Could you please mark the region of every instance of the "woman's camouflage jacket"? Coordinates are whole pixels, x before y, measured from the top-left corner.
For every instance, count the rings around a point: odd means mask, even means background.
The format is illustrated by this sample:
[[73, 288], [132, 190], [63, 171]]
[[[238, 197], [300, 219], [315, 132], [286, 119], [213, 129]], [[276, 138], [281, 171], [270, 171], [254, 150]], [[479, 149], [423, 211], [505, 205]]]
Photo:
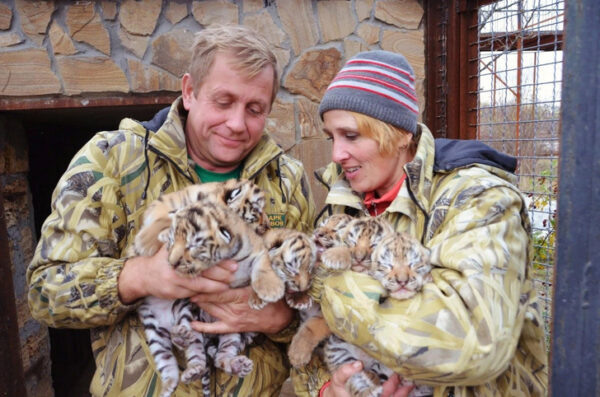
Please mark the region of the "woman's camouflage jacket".
[[[415, 159], [404, 166], [407, 178], [397, 197], [382, 215], [394, 224], [396, 229], [418, 237], [431, 252], [433, 282], [426, 284], [422, 292], [412, 299], [401, 301], [387, 299], [380, 305], [382, 287], [368, 276], [349, 271], [328, 277], [322, 285], [321, 302], [325, 318], [336, 334], [365, 350], [404, 377], [435, 386], [435, 396], [542, 396], [547, 394], [547, 355], [544, 345], [543, 325], [531, 280], [530, 269], [531, 258], [530, 227], [525, 201], [515, 186], [516, 177], [499, 166], [508, 156], [484, 148], [480, 142], [435, 140], [425, 126], [420, 124], [420, 139]], [[333, 163], [319, 173], [321, 179], [330, 189], [326, 202], [326, 212], [321, 215], [344, 212], [356, 215], [368, 215], [361, 197], [352, 191]], [[315, 395], [329, 376], [315, 355], [308, 366], [293, 374], [297, 395]]]

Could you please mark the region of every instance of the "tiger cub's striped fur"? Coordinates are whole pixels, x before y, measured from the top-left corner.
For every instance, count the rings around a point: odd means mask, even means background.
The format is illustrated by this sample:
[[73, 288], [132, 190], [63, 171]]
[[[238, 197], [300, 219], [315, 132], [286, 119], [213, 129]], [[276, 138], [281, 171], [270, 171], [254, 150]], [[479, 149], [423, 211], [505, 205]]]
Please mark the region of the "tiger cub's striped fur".
[[[292, 340], [288, 351], [288, 355], [290, 362], [294, 367], [299, 368], [307, 364], [315, 348], [326, 338], [332, 333], [324, 320], [319, 304], [315, 301], [311, 306], [304, 308], [299, 311], [300, 315], [301, 325]], [[316, 248], [316, 263], [313, 272], [316, 273], [323, 271], [321, 261], [321, 254], [327, 249], [342, 245], [341, 232], [352, 219], [351, 216], [344, 214], [335, 214], [322, 221], [319, 225], [313, 232], [312, 239]]]
[[[232, 180], [224, 183], [205, 184], [191, 187], [183, 191], [169, 194], [149, 207], [141, 229], [135, 241], [134, 250], [136, 255], [152, 255], [162, 243], [166, 243], [169, 251], [169, 263], [182, 275], [193, 276], [225, 259], [237, 260], [239, 266], [231, 287], [244, 286], [251, 282], [254, 292], [250, 304], [254, 307], [263, 307], [266, 301], [276, 301], [282, 297], [284, 290], [283, 283], [271, 267], [269, 258], [259, 233], [264, 233], [269, 225], [263, 210], [265, 201], [263, 192], [249, 181]], [[204, 394], [209, 396], [206, 351], [208, 337], [196, 332], [191, 327], [191, 320], [214, 321], [208, 314], [201, 311], [186, 299], [168, 300], [147, 296], [138, 310], [146, 334], [146, 338], [162, 381], [161, 396], [171, 396], [179, 380], [178, 366], [172, 350], [173, 345], [184, 351], [187, 366], [181, 377], [182, 382], [189, 383], [201, 377]], [[239, 354], [253, 335], [228, 334], [218, 337], [218, 346], [211, 349], [216, 366], [234, 375], [245, 376], [252, 370], [252, 361]]]
[[266, 234], [264, 240], [268, 249], [273, 269], [284, 282], [285, 286], [285, 292], [284, 296], [289, 306], [298, 310], [306, 309], [312, 305], [312, 298], [308, 295], [308, 291], [311, 285], [317, 252], [317, 248], [309, 236], [299, 231], [291, 229], [271, 229]]
[[[351, 220], [338, 233], [341, 244], [336, 244], [322, 253], [321, 260], [326, 268], [343, 270], [348, 269], [368, 274], [379, 281], [386, 290], [391, 299], [406, 299], [415, 295], [422, 287], [425, 282], [431, 281], [429, 254], [429, 250], [422, 246], [419, 241], [406, 234], [395, 232], [390, 224], [382, 218], [365, 217]], [[364, 370], [354, 375], [348, 380], [346, 387], [352, 396], [379, 396], [381, 392], [381, 383], [394, 372], [356, 346], [346, 342], [332, 334], [320, 313], [302, 325], [292, 341], [289, 352], [291, 364], [306, 365], [314, 347], [320, 342], [319, 337], [327, 337], [323, 351], [325, 361], [330, 372], [337, 370], [341, 365], [358, 360], [363, 362]], [[411, 397], [432, 395], [432, 388], [425, 386], [418, 386], [410, 393]], [[301, 349], [312, 349], [309, 353]]]
[[191, 185], [179, 191], [163, 195], [149, 204], [143, 215], [142, 225], [135, 238], [132, 255], [151, 256], [160, 249], [162, 242], [158, 240], [158, 235], [170, 227], [171, 223], [170, 213], [199, 201], [208, 201], [220, 203], [234, 210], [246, 223], [254, 225], [255, 231], [259, 234], [264, 234], [269, 226], [267, 215], [263, 211], [265, 203], [264, 194], [260, 188], [249, 180], [240, 180], [233, 179], [223, 182], [215, 182]]
[[[394, 228], [381, 218], [364, 217], [355, 219], [345, 214], [336, 214], [326, 219], [313, 233], [313, 238], [321, 248], [320, 265], [329, 270], [337, 271], [350, 269], [361, 272], [365, 272], [371, 267], [371, 253], [373, 249], [387, 233], [392, 233]], [[288, 356], [292, 365], [296, 367], [300, 367], [307, 364], [315, 348], [326, 338], [331, 335], [331, 331], [327, 325], [319, 308], [315, 307], [301, 314], [302, 323], [298, 331], [293, 338], [288, 351]]]

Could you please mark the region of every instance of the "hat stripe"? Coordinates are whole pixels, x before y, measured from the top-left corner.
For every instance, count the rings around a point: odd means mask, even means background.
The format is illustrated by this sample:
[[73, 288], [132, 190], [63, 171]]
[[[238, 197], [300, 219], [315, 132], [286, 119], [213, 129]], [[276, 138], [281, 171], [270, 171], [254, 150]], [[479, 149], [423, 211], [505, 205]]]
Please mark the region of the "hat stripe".
[[414, 90], [410, 91], [398, 86], [379, 79], [361, 75], [344, 74], [344, 75], [336, 77], [333, 81], [348, 79], [348, 78], [352, 79], [361, 80], [372, 82], [376, 84], [384, 86], [397, 91], [405, 95], [414, 101], [417, 101], [416, 95], [414, 94]]
[[338, 75], [342, 75], [351, 72], [358, 72], [376, 74], [381, 75], [398, 82], [404, 85], [413, 90], [414, 90], [414, 81], [409, 79], [405, 79], [404, 77], [393, 74], [381, 69], [368, 67], [345, 67], [340, 71]]
[[414, 81], [414, 78], [411, 74], [404, 70], [390, 65], [385, 63], [372, 60], [362, 59], [355, 59], [347, 62], [347, 64], [363, 63], [376, 65], [385, 68], [393, 70], [398, 73], [404, 75], [412, 81]]
[[364, 84], [357, 82], [346, 80], [338, 82], [335, 81], [331, 83], [327, 91], [337, 88], [349, 88], [358, 89], [367, 92], [375, 94], [380, 96], [394, 101], [402, 105], [414, 113], [418, 115], [418, 109], [413, 102], [407, 101], [404, 97], [393, 92], [380, 87], [376, 87], [371, 84]]

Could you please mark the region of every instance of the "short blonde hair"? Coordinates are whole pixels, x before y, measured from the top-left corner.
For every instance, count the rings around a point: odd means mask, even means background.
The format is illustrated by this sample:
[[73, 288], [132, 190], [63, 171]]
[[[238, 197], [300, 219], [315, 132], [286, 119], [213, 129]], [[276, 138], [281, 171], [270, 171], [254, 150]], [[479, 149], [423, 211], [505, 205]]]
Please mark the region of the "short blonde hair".
[[418, 142], [413, 134], [405, 130], [385, 122], [363, 114], [350, 111], [357, 124], [357, 129], [360, 134], [366, 137], [374, 140], [378, 143], [380, 153], [384, 155], [389, 155], [395, 152], [399, 147], [401, 136], [410, 135], [410, 142], [408, 148], [410, 154], [415, 155]]
[[234, 55], [236, 62], [233, 66], [237, 70], [242, 71], [250, 78], [256, 77], [265, 67], [271, 66], [273, 70], [273, 87], [271, 101], [272, 105], [279, 87], [276, 57], [271, 50], [267, 41], [250, 28], [238, 25], [211, 25], [196, 34], [189, 70], [193, 82], [195, 95], [209, 72], [217, 53], [228, 53]]

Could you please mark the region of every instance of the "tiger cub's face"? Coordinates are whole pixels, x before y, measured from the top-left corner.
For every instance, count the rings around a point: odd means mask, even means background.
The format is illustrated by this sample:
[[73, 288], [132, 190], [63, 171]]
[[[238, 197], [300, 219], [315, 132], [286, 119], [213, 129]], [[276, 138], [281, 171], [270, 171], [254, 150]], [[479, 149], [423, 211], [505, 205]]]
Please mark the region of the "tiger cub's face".
[[325, 250], [342, 244], [342, 240], [341, 235], [343, 230], [353, 218], [349, 215], [345, 214], [335, 214], [322, 221], [319, 225], [313, 232], [313, 240], [316, 246], [319, 255]]
[[389, 293], [390, 297], [401, 300], [410, 298], [420, 291], [424, 283], [432, 280], [431, 273], [432, 267], [430, 263], [430, 251], [421, 245], [419, 241], [405, 233], [389, 233], [378, 243], [373, 252], [369, 275], [378, 280]]
[[300, 309], [308, 308], [312, 303], [311, 299], [306, 293], [311, 285], [315, 265], [317, 248], [309, 236], [299, 231], [289, 229], [272, 229], [267, 233], [266, 242], [272, 267], [280, 279], [284, 281], [285, 285], [285, 295], [288, 305], [293, 308]]
[[386, 235], [394, 232], [392, 226], [382, 218], [372, 217], [364, 217], [351, 220], [345, 227], [342, 238], [343, 244], [349, 248], [352, 260], [351, 269], [358, 272], [363, 272], [368, 270], [371, 265], [371, 255], [377, 246]]
[[[223, 203], [228, 207], [234, 210], [245, 222], [254, 226], [256, 232], [260, 235], [264, 234], [269, 227], [269, 223], [268, 218], [264, 210], [266, 200], [264, 192], [256, 185], [248, 180], [237, 180], [233, 179], [223, 183], [223, 189], [221, 197]], [[200, 196], [198, 200], [203, 200]]]
[[190, 276], [198, 275], [204, 270], [215, 265], [224, 259], [233, 257], [241, 249], [243, 241], [241, 236], [236, 230], [236, 219], [224, 207], [207, 202], [197, 202], [171, 213], [172, 219], [171, 227], [160, 234], [159, 239], [166, 244], [169, 252], [168, 260], [175, 270], [182, 274]]

